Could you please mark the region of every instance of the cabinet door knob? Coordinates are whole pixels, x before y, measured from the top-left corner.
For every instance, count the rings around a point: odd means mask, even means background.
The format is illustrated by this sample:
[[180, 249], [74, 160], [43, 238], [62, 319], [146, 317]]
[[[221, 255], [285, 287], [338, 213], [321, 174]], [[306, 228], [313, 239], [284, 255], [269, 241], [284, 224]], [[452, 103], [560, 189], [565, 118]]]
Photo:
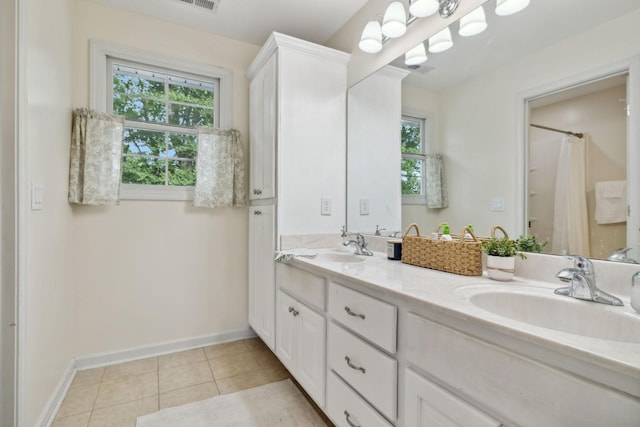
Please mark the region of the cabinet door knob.
[[359, 317], [364, 320], [365, 319], [365, 315], [363, 314], [356, 313], [351, 310], [350, 307], [346, 306], [345, 305], [344, 309], [349, 315], [355, 317]]
[[290, 314], [291, 312], [294, 317], [298, 315], [299, 313], [299, 311], [295, 310], [294, 307], [290, 306], [288, 309], [288, 311]]
[[344, 413], [346, 420], [349, 425], [349, 426], [354, 427], [360, 427], [360, 425], [353, 423], [350, 418], [351, 416], [347, 410], [345, 410]]
[[254, 210], [254, 215], [260, 215], [263, 213], [259, 210]]
[[347, 356], [345, 356], [345, 360], [348, 366], [352, 369], [360, 371], [364, 374], [366, 373], [366, 371], [364, 367], [358, 366], [352, 363], [349, 357]]
[[262, 190], [258, 189], [254, 189], [253, 192], [254, 195], [260, 195], [262, 194]]

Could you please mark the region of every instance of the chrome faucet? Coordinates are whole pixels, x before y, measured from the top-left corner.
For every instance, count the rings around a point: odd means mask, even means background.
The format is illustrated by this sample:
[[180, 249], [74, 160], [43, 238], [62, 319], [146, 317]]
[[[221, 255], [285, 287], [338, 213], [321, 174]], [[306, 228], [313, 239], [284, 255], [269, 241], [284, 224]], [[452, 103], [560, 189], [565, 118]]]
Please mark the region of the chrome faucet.
[[351, 245], [355, 246], [355, 255], [361, 255], [371, 256], [374, 254], [367, 248], [367, 244], [363, 235], [357, 232], [356, 236], [356, 240], [347, 240], [343, 242], [343, 246], [347, 246]]
[[635, 260], [627, 256], [627, 252], [631, 250], [633, 248], [620, 248], [615, 250], [608, 256], [607, 260], [612, 261], [627, 263], [637, 264], [639, 263]]
[[563, 282], [569, 283], [569, 286], [559, 288], [554, 291], [556, 294], [599, 303], [619, 306], [623, 305], [622, 301], [618, 298], [599, 289], [596, 284], [596, 279], [593, 264], [590, 260], [584, 257], [577, 256], [568, 258], [574, 260], [574, 268], [565, 268], [559, 271], [555, 276]]

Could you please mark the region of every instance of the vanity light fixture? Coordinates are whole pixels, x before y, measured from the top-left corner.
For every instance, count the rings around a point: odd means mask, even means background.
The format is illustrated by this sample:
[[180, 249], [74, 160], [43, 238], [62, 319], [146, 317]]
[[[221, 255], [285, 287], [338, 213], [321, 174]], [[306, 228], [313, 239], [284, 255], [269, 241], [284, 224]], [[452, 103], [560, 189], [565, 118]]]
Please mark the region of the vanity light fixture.
[[495, 9], [495, 13], [500, 16], [506, 16], [514, 14], [519, 12], [525, 8], [529, 5], [530, 0], [497, 0], [496, 8]]
[[407, 19], [405, 9], [403, 3], [399, 1], [395, 1], [390, 3], [385, 12], [383, 19], [382, 30], [382, 34], [390, 38], [396, 38], [402, 36], [406, 31], [406, 23]]
[[368, 22], [363, 30], [359, 44], [359, 48], [363, 51], [367, 53], [376, 53], [382, 50], [382, 35], [380, 23], [376, 20]]
[[409, 66], [413, 66], [421, 64], [427, 60], [427, 57], [425, 47], [422, 42], [416, 46], [405, 53], [405, 65]]
[[442, 30], [430, 38], [429, 39], [429, 52], [433, 53], [437, 53], [442, 52], [447, 50], [453, 46], [453, 42], [451, 33], [449, 27], [447, 27]]
[[459, 22], [459, 35], [467, 37], [476, 35], [482, 32], [487, 28], [487, 24], [485, 15], [484, 10], [482, 6], [478, 7], [478, 8], [461, 18]]
[[431, 16], [439, 10], [440, 4], [439, 0], [412, 0], [409, 7], [409, 11], [411, 15], [419, 18], [424, 17]]

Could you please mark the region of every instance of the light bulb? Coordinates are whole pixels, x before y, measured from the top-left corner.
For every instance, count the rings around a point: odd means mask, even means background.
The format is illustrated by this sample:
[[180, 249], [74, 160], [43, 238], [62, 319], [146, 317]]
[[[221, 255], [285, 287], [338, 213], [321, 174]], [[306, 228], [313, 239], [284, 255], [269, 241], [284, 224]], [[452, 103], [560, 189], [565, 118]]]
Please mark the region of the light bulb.
[[399, 1], [393, 1], [387, 8], [383, 17], [382, 34], [390, 38], [396, 38], [402, 36], [406, 31], [406, 13], [403, 4]]
[[363, 51], [367, 53], [375, 53], [379, 52], [382, 48], [382, 37], [380, 23], [376, 20], [367, 23], [363, 31], [359, 44], [359, 48]]
[[410, 66], [414, 65], [418, 65], [426, 61], [427, 57], [424, 44], [421, 43], [416, 46], [405, 53], [405, 65]]
[[497, 3], [495, 11], [496, 15], [504, 16], [511, 15], [519, 12], [525, 8], [529, 5], [529, 0], [497, 0]]
[[410, 5], [409, 10], [410, 14], [418, 18], [430, 16], [437, 12], [439, 8], [439, 0], [413, 0]]
[[482, 5], [476, 9], [463, 17], [460, 20], [459, 34], [466, 37], [476, 35], [484, 31], [487, 27], [486, 19], [484, 11]]
[[453, 43], [451, 33], [448, 26], [441, 31], [430, 38], [429, 39], [429, 51], [433, 53], [437, 53], [445, 51], [452, 47]]

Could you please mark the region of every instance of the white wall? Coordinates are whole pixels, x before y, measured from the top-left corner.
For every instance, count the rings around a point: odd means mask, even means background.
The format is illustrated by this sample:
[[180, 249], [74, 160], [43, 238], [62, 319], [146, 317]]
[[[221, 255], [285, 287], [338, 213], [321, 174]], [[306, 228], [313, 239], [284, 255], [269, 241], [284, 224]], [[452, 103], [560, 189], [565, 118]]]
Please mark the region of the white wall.
[[[72, 208], [74, 231], [74, 279], [77, 302], [74, 335], [76, 355], [84, 356], [175, 340], [243, 329], [247, 329], [247, 208], [195, 209], [190, 202], [122, 201], [119, 206], [103, 208], [77, 206]], [[244, 73], [260, 47], [227, 39], [132, 13], [79, 0], [74, 11], [73, 34], [73, 107], [87, 106], [89, 102], [88, 62], [89, 40], [94, 39], [158, 53], [186, 61], [224, 67], [233, 71], [233, 127], [240, 130], [243, 146], [248, 159], [248, 83]]]
[[[442, 143], [448, 178], [450, 207], [446, 213], [447, 219], [455, 227], [473, 222], [480, 235], [488, 235], [491, 225], [500, 224], [515, 235], [523, 220], [518, 216], [519, 192], [517, 176], [519, 159], [518, 140], [518, 95], [530, 92], [538, 88], [564, 80], [640, 54], [640, 10], [577, 35], [522, 59], [470, 80], [441, 94]], [[505, 201], [505, 212], [490, 212], [491, 199], [495, 197], [503, 197]]]
[[72, 211], [66, 200], [67, 194], [71, 110], [71, 17], [72, 1], [28, 0], [27, 4], [26, 53], [27, 68], [26, 79], [26, 141], [25, 175], [27, 183], [42, 183], [44, 187], [44, 211], [28, 211], [25, 220], [27, 251], [23, 260], [27, 276], [23, 280], [22, 322], [20, 327], [24, 337], [22, 361], [22, 386], [23, 426], [33, 426], [73, 358], [76, 341], [74, 336], [75, 310], [75, 285], [73, 265], [74, 244], [73, 237], [75, 232]]

